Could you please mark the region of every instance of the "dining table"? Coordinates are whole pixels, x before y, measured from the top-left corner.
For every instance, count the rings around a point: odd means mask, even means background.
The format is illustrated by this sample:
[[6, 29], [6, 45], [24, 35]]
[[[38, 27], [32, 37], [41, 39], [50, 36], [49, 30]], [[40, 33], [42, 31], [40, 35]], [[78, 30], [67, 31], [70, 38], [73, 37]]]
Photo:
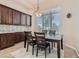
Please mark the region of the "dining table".
[[[60, 53], [61, 54], [60, 50], [62, 49], [63, 51], [63, 35], [58, 34], [56, 35], [45, 35], [45, 37], [46, 41], [50, 42], [54, 42], [57, 43], [57, 58], [60, 58], [61, 57]], [[24, 41], [24, 48], [26, 48], [26, 38]], [[36, 36], [32, 35], [33, 38], [36, 38], [34, 37]]]

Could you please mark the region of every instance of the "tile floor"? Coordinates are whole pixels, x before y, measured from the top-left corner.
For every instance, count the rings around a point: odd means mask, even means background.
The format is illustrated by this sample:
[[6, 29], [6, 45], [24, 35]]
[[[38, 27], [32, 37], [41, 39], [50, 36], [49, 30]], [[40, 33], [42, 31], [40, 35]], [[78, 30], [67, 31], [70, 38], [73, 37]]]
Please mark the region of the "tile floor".
[[[18, 49], [23, 47], [23, 42], [20, 43], [16, 44], [15, 46], [4, 49], [0, 51], [0, 58], [13, 58], [13, 55], [12, 57], [10, 53], [17, 50]], [[65, 46], [64, 47], [64, 58], [76, 58], [77, 56], [74, 50], [71, 49]]]

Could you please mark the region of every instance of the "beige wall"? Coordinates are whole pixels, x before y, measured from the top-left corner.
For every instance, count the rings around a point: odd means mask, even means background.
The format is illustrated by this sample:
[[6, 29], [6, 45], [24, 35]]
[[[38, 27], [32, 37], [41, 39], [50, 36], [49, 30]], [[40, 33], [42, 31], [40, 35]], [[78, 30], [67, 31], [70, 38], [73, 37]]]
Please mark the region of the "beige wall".
[[76, 34], [76, 43], [75, 43], [77, 51], [78, 51], [78, 56], [79, 54], [79, 5], [78, 7], [79, 3], [79, 0], [76, 0], [75, 7], [76, 5], [75, 9], [76, 8], [75, 12], [75, 16], [76, 22], [75, 22]]
[[[78, 7], [79, 3], [79, 0], [48, 0], [48, 1], [40, 5], [42, 6], [41, 9], [42, 10], [44, 10], [56, 7], [61, 7], [62, 11], [61, 14], [62, 12], [62, 18], [61, 21], [62, 19], [61, 32], [63, 33], [64, 37], [64, 43], [75, 49], [75, 47], [79, 54], [79, 5]], [[72, 15], [73, 16], [69, 19], [66, 17], [67, 13], [71, 13]], [[46, 3], [46, 4], [45, 5], [45, 3]]]
[[[46, 10], [44, 9], [49, 9], [57, 7], [61, 7], [61, 11], [62, 17], [61, 22], [62, 20], [61, 29], [62, 34], [63, 32], [64, 37], [64, 41], [65, 43], [74, 47], [75, 47], [75, 42], [74, 44], [75, 40], [73, 39], [75, 39], [74, 35], [75, 36], [74, 32], [75, 34], [75, 28], [74, 30], [75, 25], [74, 20], [75, 22], [74, 15], [74, 8], [72, 7], [76, 7], [74, 5], [75, 0], [48, 0], [47, 2], [43, 3], [41, 9]], [[68, 19], [69, 18], [66, 18], [67, 13], [72, 13], [72, 18]], [[45, 5], [45, 3], [46, 3], [46, 4]]]

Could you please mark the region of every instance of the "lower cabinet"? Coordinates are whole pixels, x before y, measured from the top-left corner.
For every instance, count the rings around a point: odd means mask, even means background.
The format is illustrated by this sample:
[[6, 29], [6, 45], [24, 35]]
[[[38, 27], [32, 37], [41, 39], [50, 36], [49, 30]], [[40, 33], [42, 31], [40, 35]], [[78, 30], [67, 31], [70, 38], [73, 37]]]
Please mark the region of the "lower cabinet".
[[0, 49], [2, 49], [15, 45], [15, 44], [24, 40], [24, 33], [22, 32], [19, 32], [15, 33], [8, 33], [0, 34]]
[[19, 32], [15, 33], [15, 43], [16, 43], [20, 42], [24, 40], [24, 33], [22, 32]]
[[7, 45], [6, 46], [7, 42], [5, 35], [0, 35], [0, 49], [5, 48]]
[[13, 39], [14, 35], [12, 34], [1, 34], [0, 37], [1, 38], [0, 41], [0, 47], [1, 49], [14, 45], [14, 37]]

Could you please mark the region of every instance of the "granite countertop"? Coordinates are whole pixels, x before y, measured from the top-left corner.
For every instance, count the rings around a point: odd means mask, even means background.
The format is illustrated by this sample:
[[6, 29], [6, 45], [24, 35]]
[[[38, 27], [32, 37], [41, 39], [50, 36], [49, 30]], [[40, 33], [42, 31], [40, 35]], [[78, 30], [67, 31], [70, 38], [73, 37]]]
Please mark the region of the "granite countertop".
[[[12, 33], [17, 33], [15, 32], [0, 32], [0, 34]], [[25, 31], [21, 31], [19, 32], [23, 32]]]
[[0, 34], [12, 33], [23, 32], [25, 31], [8, 31], [10, 32], [6, 31], [8, 32], [3, 31], [5, 32], [0, 32]]

